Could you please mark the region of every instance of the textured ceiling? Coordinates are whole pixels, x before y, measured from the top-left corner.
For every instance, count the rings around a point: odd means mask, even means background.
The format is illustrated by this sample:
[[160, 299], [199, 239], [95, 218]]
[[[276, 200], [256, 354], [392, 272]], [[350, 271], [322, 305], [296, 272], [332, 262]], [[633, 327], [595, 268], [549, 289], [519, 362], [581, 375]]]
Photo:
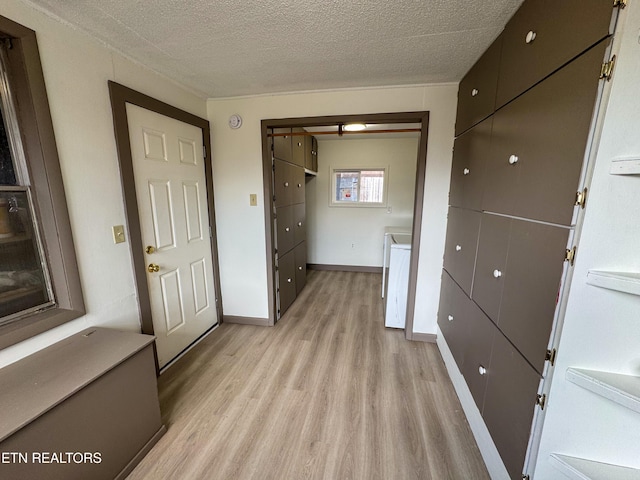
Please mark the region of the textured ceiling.
[[417, 84], [458, 81], [503, 28], [523, 0], [251, 0], [247, 1], [213, 0], [28, 0], [31, 4], [78, 27], [145, 65], [209, 97], [218, 97], [337, 88]]

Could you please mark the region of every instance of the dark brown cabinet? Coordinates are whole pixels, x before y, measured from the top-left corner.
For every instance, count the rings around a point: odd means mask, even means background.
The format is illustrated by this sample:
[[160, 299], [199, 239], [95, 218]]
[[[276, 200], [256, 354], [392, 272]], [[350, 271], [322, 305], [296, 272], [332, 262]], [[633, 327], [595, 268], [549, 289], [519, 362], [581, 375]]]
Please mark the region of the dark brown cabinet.
[[504, 275], [506, 270], [507, 254], [512, 220], [507, 217], [486, 214], [482, 214], [478, 244], [477, 256], [475, 262], [474, 283], [471, 297], [477, 304], [491, 319], [494, 323], [498, 322], [500, 307], [504, 285]]
[[306, 259], [307, 255], [306, 248], [306, 242], [302, 242], [294, 248], [295, 270], [295, 276], [296, 294], [300, 294], [300, 293], [306, 284], [306, 271], [307, 265]]
[[571, 266], [565, 259], [579, 209], [575, 204], [577, 191], [582, 191], [592, 136], [593, 120], [598, 108], [601, 70], [610, 41], [609, 30], [616, 22], [617, 11], [612, 3], [602, 0], [569, 0], [560, 3], [547, 0], [526, 0], [497, 39], [460, 82], [449, 203], [449, 211], [438, 325], [512, 479], [523, 479], [526, 456], [538, 395], [544, 391], [543, 376], [552, 366], [548, 352], [558, 339], [551, 339], [563, 277]]
[[295, 245], [294, 210], [294, 206], [288, 205], [290, 206], [280, 207], [276, 209], [276, 218], [277, 248], [278, 254], [284, 254], [291, 250]]
[[528, 445], [533, 416], [536, 408], [537, 392], [541, 378], [502, 334], [496, 332], [494, 336], [490, 364], [486, 372], [487, 382], [482, 416], [505, 465], [512, 479], [521, 479], [524, 461]]
[[599, 44], [494, 114], [491, 141], [491, 154], [487, 163], [486, 180], [482, 205], [483, 210], [565, 225], [571, 225], [576, 193], [578, 189], [599, 81], [600, 66], [604, 55], [606, 41]]
[[499, 67], [499, 75], [496, 99], [496, 108], [501, 107], [514, 98], [601, 40], [608, 36], [611, 22], [613, 2], [602, 0], [564, 0], [560, 2], [549, 0], [525, 1], [504, 29], [503, 36], [502, 58]]
[[292, 162], [293, 158], [291, 134], [291, 128], [275, 128], [273, 131], [273, 140], [272, 144], [273, 148], [273, 156], [274, 158], [288, 162]]
[[292, 128], [292, 163], [301, 167], [305, 168], [306, 150], [306, 144], [304, 135], [296, 135], [296, 133], [303, 133], [306, 131], [302, 128]]
[[292, 207], [293, 211], [292, 224], [294, 239], [294, 245], [298, 246], [297, 245], [306, 240], [306, 210], [304, 202], [303, 204], [297, 204]]
[[297, 294], [296, 289], [296, 284], [295, 251], [290, 251], [278, 257], [278, 268], [277, 272], [279, 288], [279, 308], [282, 313], [288, 309], [295, 299]]
[[305, 139], [306, 144], [305, 147], [305, 169], [306, 169], [312, 172], [317, 172], [318, 170], [317, 156], [318, 152], [318, 148], [317, 139], [312, 136], [306, 136]]
[[273, 197], [272, 201], [274, 229], [273, 257], [276, 270], [276, 299], [277, 305], [276, 320], [282, 316], [305, 286], [306, 282], [306, 213], [305, 190], [306, 186], [305, 167], [308, 158], [312, 158], [310, 149], [312, 142], [308, 141], [311, 137], [303, 135], [294, 135], [305, 131], [299, 128], [292, 129], [274, 129], [272, 133], [290, 133], [285, 136], [272, 136], [271, 148], [273, 153], [272, 158]]
[[455, 140], [449, 199], [449, 204], [452, 206], [481, 211], [482, 199], [485, 181], [485, 172], [490, 154], [490, 146], [493, 118], [490, 117], [466, 132]]
[[303, 168], [294, 167], [290, 167], [291, 171], [292, 198], [291, 204], [298, 204], [305, 203], [305, 173]]
[[460, 134], [493, 113], [494, 109], [502, 43], [502, 36], [499, 36], [465, 76], [460, 83], [458, 95], [459, 99], [456, 120], [456, 136]]
[[543, 371], [546, 351], [551, 333], [564, 264], [565, 251], [570, 229], [514, 219], [511, 228], [506, 266], [503, 277], [504, 285], [500, 307], [498, 326], [520, 352], [539, 373]]
[[452, 275], [468, 296], [471, 295], [471, 290], [473, 278], [479, 229], [480, 225], [481, 213], [469, 210], [450, 207], [449, 211], [448, 220], [447, 234], [445, 246], [444, 265], [444, 269]]

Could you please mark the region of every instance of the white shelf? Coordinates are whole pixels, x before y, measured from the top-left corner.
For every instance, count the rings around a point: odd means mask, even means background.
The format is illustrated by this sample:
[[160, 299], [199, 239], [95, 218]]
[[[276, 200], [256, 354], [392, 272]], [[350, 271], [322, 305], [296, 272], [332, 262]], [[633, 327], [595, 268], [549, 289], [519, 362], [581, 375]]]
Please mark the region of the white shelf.
[[629, 375], [598, 371], [575, 368], [567, 368], [566, 377], [567, 380], [588, 390], [634, 411], [640, 414], [640, 377]]
[[635, 295], [640, 295], [640, 273], [636, 272], [611, 272], [605, 271], [589, 270], [587, 276], [587, 284], [599, 287], [618, 291]]
[[629, 157], [627, 158], [617, 158], [612, 160], [610, 170], [610, 174], [615, 175], [640, 175], [640, 158], [634, 157]]
[[597, 462], [580, 458], [556, 454], [550, 454], [550, 463], [567, 477], [574, 480], [640, 480], [640, 470], [633, 468]]

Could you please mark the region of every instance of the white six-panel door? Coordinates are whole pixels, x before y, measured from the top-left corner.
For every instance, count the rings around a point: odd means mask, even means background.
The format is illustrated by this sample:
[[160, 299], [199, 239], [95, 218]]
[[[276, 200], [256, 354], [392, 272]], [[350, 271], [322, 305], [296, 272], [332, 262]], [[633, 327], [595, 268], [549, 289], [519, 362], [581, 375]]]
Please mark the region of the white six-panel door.
[[159, 364], [161, 368], [173, 359], [207, 330], [218, 323], [215, 294], [206, 184], [204, 165], [202, 129], [133, 105], [126, 104], [137, 198], [143, 244], [138, 247], [145, 251], [149, 291]]

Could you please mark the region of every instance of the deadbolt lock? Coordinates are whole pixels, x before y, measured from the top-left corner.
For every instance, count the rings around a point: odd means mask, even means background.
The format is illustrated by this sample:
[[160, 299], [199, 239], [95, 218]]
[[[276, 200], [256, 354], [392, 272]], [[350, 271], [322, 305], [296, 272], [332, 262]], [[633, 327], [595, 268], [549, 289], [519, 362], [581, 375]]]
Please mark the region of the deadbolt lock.
[[145, 252], [148, 254], [152, 254], [156, 251], [155, 247], [151, 246], [147, 246], [145, 249]]
[[148, 265], [147, 269], [149, 273], [155, 273], [159, 271], [160, 269], [159, 265], [152, 263]]

